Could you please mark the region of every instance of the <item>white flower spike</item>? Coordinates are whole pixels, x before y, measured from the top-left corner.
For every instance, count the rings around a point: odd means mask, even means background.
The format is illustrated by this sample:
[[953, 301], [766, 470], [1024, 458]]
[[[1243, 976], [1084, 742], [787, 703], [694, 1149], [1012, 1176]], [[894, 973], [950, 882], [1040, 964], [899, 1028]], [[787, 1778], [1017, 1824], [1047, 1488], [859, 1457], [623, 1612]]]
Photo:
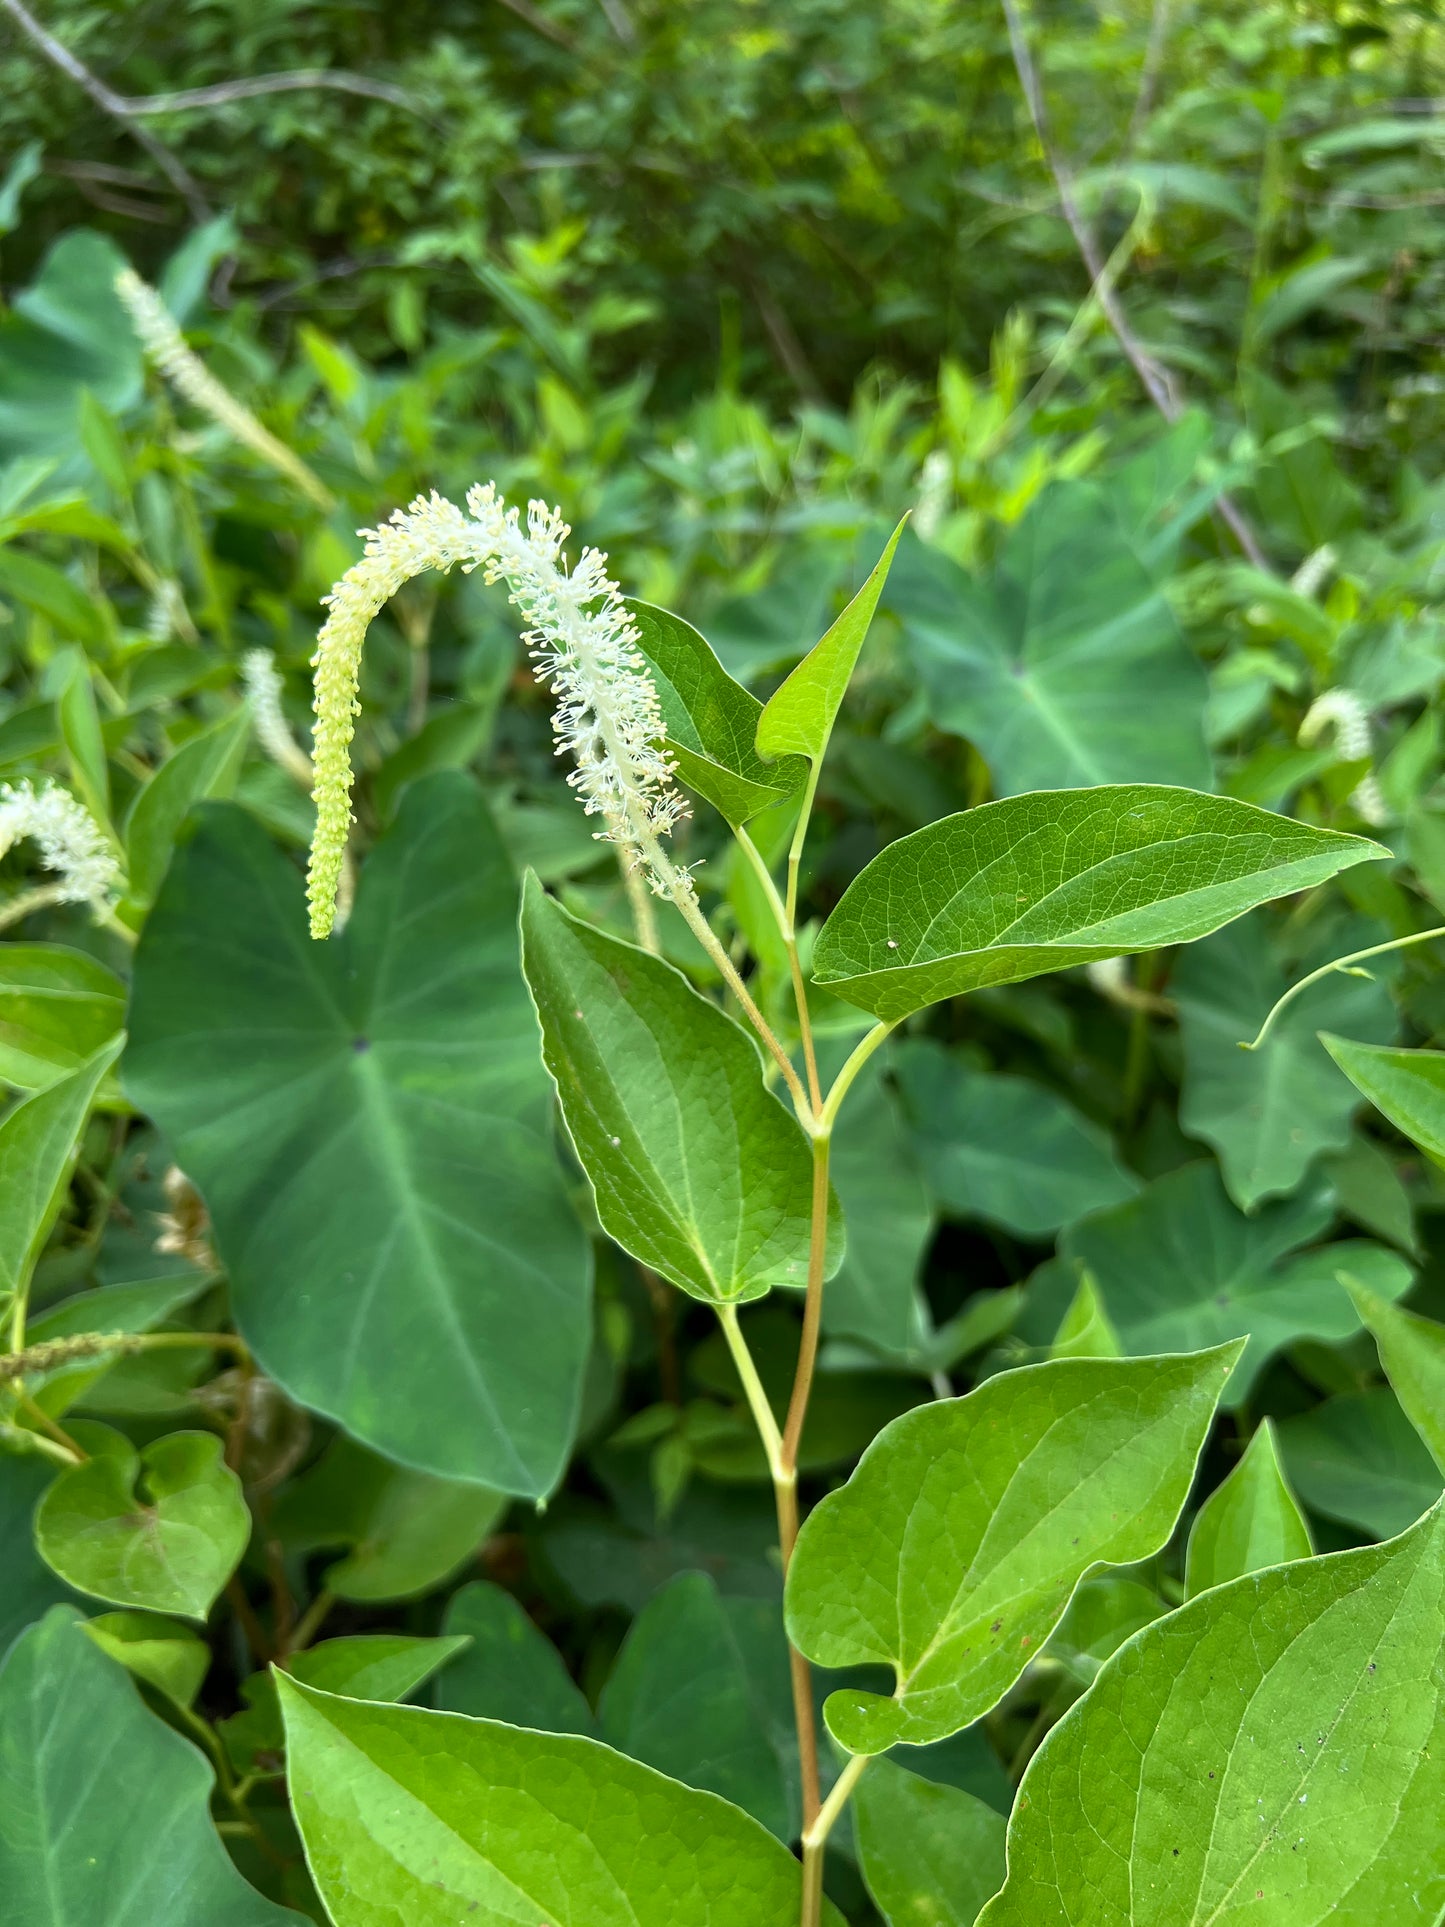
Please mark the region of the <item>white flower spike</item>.
[[120, 878], [119, 862], [109, 842], [87, 810], [63, 788], [49, 783], [37, 787], [27, 780], [15, 785], [0, 785], [0, 856], [24, 838], [34, 838], [46, 867], [58, 873], [59, 883], [47, 887], [46, 896], [54, 902], [84, 902], [103, 911]]

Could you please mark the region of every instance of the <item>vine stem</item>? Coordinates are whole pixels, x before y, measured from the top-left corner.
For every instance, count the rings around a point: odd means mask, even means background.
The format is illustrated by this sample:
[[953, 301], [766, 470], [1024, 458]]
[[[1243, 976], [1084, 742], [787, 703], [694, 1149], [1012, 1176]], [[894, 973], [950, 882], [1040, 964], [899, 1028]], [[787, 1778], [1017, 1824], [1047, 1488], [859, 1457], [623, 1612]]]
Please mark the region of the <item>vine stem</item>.
[[1332, 973], [1339, 972], [1368, 977], [1370, 972], [1352, 970], [1352, 966], [1370, 958], [1433, 939], [1445, 937], [1445, 927], [1438, 927], [1393, 939], [1340, 957], [1311, 972], [1288, 989], [1274, 1004], [1254, 1039], [1240, 1044], [1241, 1049], [1253, 1051], [1263, 1044], [1283, 1010], [1297, 997], [1313, 985]]
[[[797, 943], [793, 915], [777, 889], [769, 869], [745, 827], [739, 826], [735, 831], [736, 840], [761, 883], [774, 914], [787, 953], [808, 1083], [810, 1103], [815, 1114], [821, 1111], [822, 1101], [812, 1026]], [[790, 887], [795, 901], [795, 873], [790, 868]]]
[[821, 1919], [824, 1860], [827, 1839], [868, 1765], [871, 1755], [856, 1755], [850, 1759], [839, 1775], [813, 1822], [805, 1828], [802, 1839], [803, 1891], [801, 1927], [817, 1927]]

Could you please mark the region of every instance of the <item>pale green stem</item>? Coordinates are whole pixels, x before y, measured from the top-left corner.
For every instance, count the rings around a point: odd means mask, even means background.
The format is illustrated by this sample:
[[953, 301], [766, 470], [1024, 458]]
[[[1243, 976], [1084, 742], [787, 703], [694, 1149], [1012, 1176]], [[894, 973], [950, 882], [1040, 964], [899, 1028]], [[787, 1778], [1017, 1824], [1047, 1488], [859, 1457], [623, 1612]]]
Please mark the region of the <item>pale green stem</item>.
[[1346, 955], [1322, 966], [1304, 977], [1281, 996], [1273, 1006], [1252, 1042], [1241, 1042], [1240, 1049], [1255, 1050], [1262, 1045], [1284, 1008], [1314, 984], [1332, 973], [1341, 972], [1367, 977], [1371, 973], [1352, 970], [1352, 966], [1366, 959], [1436, 938], [1445, 937], [1445, 927], [1438, 927], [1381, 943]]
[[824, 1857], [827, 1839], [869, 1763], [870, 1756], [859, 1755], [851, 1758], [840, 1774], [812, 1824], [806, 1828], [802, 1836], [803, 1896], [800, 1927], [820, 1927], [823, 1890]]
[[799, 873], [799, 868], [816, 793], [821, 767], [821, 758], [813, 759], [788, 857], [788, 875], [785, 905], [785, 931], [790, 932], [795, 928]]
[[807, 1001], [806, 988], [797, 947], [796, 932], [786, 904], [777, 889], [769, 869], [744, 827], [738, 826], [733, 830], [736, 840], [763, 886], [787, 953], [808, 1082], [810, 1104], [815, 1115], [820, 1111], [822, 1100], [810, 1014]]
[[22, 892], [0, 907], [0, 930], [6, 929], [23, 920], [37, 910], [59, 904], [64, 900], [65, 884], [59, 883], [38, 886]]
[[831, 1132], [844, 1098], [867, 1061], [898, 1025], [901, 1019], [880, 1021], [864, 1036], [839, 1071], [820, 1115], [818, 1129], [823, 1132]]
[[782, 1435], [749, 1349], [741, 1332], [735, 1304], [727, 1303], [717, 1306], [717, 1314], [763, 1446], [773, 1481], [790, 1479], [782, 1464]]

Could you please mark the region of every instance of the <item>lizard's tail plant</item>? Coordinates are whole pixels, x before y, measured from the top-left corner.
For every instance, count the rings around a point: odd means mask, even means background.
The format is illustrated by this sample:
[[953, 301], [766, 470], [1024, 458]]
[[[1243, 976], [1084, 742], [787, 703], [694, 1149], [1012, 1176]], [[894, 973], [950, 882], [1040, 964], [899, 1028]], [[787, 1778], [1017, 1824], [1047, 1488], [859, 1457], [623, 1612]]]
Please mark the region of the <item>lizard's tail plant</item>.
[[0, 857], [23, 839], [34, 839], [45, 867], [57, 873], [55, 881], [25, 890], [0, 905], [0, 930], [45, 906], [79, 902], [90, 905], [99, 920], [107, 921], [122, 872], [114, 847], [83, 805], [67, 791], [55, 783], [35, 784], [29, 780], [0, 786]]

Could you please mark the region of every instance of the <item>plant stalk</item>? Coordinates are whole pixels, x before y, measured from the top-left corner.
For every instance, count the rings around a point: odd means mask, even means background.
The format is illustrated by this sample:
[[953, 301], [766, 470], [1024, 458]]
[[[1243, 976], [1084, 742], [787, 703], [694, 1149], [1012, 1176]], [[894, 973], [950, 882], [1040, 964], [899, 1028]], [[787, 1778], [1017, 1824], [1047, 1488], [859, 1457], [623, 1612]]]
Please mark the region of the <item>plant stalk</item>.
[[800, 1927], [819, 1927], [823, 1892], [824, 1859], [827, 1839], [869, 1762], [870, 1755], [852, 1756], [839, 1775], [813, 1822], [805, 1828], [802, 1839], [803, 1893]]
[[1369, 977], [1370, 973], [1351, 969], [1364, 960], [1433, 939], [1445, 937], [1445, 927], [1437, 927], [1390, 940], [1346, 955], [1326, 964], [1311, 972], [1292, 986], [1276, 1001], [1254, 1039], [1240, 1044], [1241, 1049], [1254, 1051], [1264, 1043], [1282, 1011], [1297, 997], [1317, 982], [1336, 971]]

